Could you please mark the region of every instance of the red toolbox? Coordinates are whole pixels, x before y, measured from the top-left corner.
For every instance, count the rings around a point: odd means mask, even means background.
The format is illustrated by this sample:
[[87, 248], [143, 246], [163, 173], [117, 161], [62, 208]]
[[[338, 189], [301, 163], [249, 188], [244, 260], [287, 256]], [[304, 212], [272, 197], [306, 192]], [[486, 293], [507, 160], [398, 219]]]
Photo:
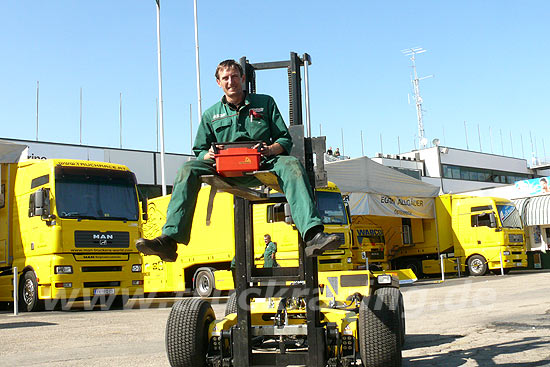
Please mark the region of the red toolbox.
[[[260, 162], [260, 147], [255, 149], [252, 147], [262, 142], [252, 141], [250, 142], [218, 143], [213, 144], [214, 150], [214, 156], [216, 165], [216, 169], [219, 175], [226, 177], [236, 177], [243, 176], [243, 172], [250, 172], [259, 170]], [[219, 148], [223, 145], [223, 149]]]

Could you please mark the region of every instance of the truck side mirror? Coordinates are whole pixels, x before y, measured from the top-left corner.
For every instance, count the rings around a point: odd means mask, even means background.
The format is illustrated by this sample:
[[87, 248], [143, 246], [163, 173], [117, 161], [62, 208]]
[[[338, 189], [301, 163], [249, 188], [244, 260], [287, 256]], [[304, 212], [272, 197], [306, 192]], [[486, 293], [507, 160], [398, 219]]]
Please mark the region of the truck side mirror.
[[33, 215], [35, 216], [39, 216], [45, 219], [49, 218], [50, 212], [50, 205], [49, 194], [50, 190], [46, 188], [39, 188], [36, 192], [32, 194], [34, 196]]
[[269, 205], [267, 208], [267, 223], [282, 222], [286, 222], [286, 212], [285, 205], [289, 205], [287, 204], [282, 203], [278, 203], [273, 205]]
[[290, 205], [287, 203], [284, 204], [284, 209], [285, 219], [284, 221], [288, 224], [294, 224], [294, 223], [290, 209]]
[[147, 221], [148, 219], [148, 214], [147, 209], [148, 211], [148, 204], [147, 199], [148, 198], [144, 197], [141, 202], [142, 210], [142, 220]]

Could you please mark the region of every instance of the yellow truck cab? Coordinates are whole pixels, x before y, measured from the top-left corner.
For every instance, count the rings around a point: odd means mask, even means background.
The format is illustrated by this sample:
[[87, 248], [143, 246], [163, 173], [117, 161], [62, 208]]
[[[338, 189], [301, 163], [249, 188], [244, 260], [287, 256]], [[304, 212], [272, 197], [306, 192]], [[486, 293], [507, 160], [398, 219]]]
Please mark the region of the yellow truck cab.
[[441, 197], [441, 202], [444, 207], [452, 212], [452, 226], [456, 237], [454, 251], [454, 256], [462, 259], [472, 275], [483, 275], [489, 270], [500, 270], [501, 259], [505, 272], [514, 267], [527, 267], [527, 260], [523, 228], [520, 216], [514, 204], [508, 200], [499, 198], [487, 197], [454, 197], [450, 195]]
[[[56, 159], [28, 160], [17, 163], [1, 164], [2, 196], [0, 211], [0, 301], [13, 302], [14, 292], [18, 292], [21, 307], [29, 311], [52, 308], [61, 300], [90, 298], [93, 302], [121, 307], [130, 296], [143, 295], [143, 276], [141, 272], [141, 258], [134, 245], [135, 241], [139, 236], [139, 204], [134, 174], [126, 166], [110, 163]], [[12, 284], [14, 274], [19, 278], [19, 290], [14, 290]], [[17, 275], [12, 272], [14, 266], [18, 271]]]
[[[325, 251], [318, 259], [318, 271], [331, 271], [336, 270], [340, 271], [351, 270], [353, 266], [350, 245], [351, 241], [350, 224], [344, 203], [339, 189], [334, 183], [328, 182], [327, 187], [316, 188], [316, 203], [326, 232], [340, 236], [341, 246], [334, 250]], [[261, 242], [259, 250], [263, 252], [263, 234], [269, 233], [278, 246], [277, 259], [281, 266], [297, 266], [297, 253], [298, 233], [295, 228], [284, 221], [277, 221], [272, 218], [277, 210], [273, 204], [255, 204], [254, 209], [254, 219], [255, 239], [255, 243]], [[292, 259], [294, 263], [288, 261]]]

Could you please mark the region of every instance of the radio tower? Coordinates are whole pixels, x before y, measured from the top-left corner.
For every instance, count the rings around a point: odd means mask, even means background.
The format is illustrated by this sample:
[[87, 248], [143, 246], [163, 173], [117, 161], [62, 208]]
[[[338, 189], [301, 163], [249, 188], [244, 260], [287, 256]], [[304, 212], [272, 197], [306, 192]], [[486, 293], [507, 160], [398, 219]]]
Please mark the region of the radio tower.
[[417, 74], [415, 62], [416, 53], [417, 54], [423, 53], [427, 51], [419, 47], [415, 47], [417, 48], [413, 48], [402, 50], [402, 53], [410, 57], [412, 63], [413, 75], [411, 79], [413, 86], [414, 94], [414, 98], [416, 106], [418, 125], [418, 134], [420, 146], [422, 148], [426, 148], [428, 139], [425, 136], [423, 121], [422, 98], [420, 94], [419, 81], [427, 78], [434, 77], [431, 75], [425, 77], [419, 78]]

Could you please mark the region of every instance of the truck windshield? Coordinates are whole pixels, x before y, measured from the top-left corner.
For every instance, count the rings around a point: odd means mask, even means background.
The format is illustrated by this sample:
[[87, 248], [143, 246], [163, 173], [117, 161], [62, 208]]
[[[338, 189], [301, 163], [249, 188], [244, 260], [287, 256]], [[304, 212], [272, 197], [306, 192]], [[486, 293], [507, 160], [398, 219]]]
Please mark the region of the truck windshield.
[[522, 228], [521, 218], [515, 206], [513, 205], [498, 205], [497, 203], [497, 208], [501, 222], [503, 227], [508, 228]]
[[335, 224], [344, 225], [348, 224], [347, 216], [343, 200], [340, 193], [336, 192], [331, 192], [317, 191], [317, 206], [323, 222], [325, 224]]
[[78, 169], [71, 169], [71, 173], [63, 172], [56, 172], [56, 204], [58, 216], [64, 218], [107, 220], [122, 220], [137, 221], [139, 212], [136, 192], [133, 175], [128, 171], [116, 172], [105, 170], [98, 170], [92, 173], [88, 170], [82, 169], [78, 174]]

